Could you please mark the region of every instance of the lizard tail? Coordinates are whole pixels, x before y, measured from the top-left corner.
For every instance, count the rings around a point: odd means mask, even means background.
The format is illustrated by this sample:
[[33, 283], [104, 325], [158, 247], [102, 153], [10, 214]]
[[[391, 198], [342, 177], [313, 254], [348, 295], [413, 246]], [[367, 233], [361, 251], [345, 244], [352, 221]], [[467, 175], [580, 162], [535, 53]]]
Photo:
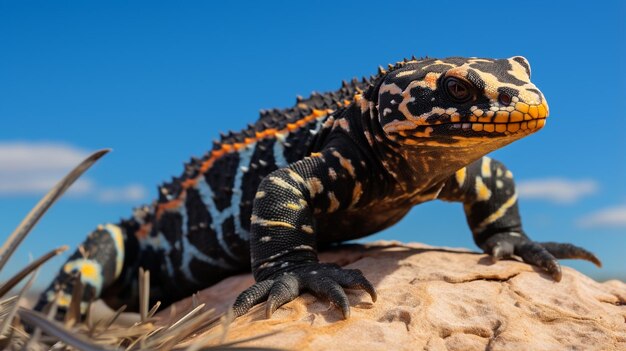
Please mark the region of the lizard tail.
[[[98, 226], [77, 249], [61, 268], [59, 272], [51, 284], [41, 295], [35, 307], [36, 310], [42, 311], [55, 300], [58, 308], [57, 318], [62, 318], [69, 309], [73, 294], [80, 294], [80, 313], [83, 317], [87, 310], [89, 302], [101, 297], [107, 297], [107, 303], [115, 308], [115, 299], [123, 291], [125, 295], [138, 293], [129, 288], [129, 282], [136, 282], [133, 262], [137, 261], [138, 251], [137, 239], [134, 234], [138, 226], [135, 220], [121, 222], [117, 224], [106, 224]], [[75, 291], [75, 283], [79, 278], [81, 282], [82, 292]]]

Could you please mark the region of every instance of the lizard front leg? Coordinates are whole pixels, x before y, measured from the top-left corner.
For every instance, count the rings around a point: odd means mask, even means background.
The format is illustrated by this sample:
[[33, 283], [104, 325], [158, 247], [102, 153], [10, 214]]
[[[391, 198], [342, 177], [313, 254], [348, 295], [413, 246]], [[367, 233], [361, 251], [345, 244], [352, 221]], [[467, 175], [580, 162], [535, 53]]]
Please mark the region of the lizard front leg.
[[557, 259], [582, 259], [590, 261], [601, 267], [601, 263], [595, 255], [587, 250], [568, 243], [538, 242], [530, 240], [523, 230], [518, 208], [517, 195], [512, 173], [498, 161], [484, 157], [458, 171], [446, 183], [438, 198], [443, 200], [463, 202], [467, 220], [473, 234], [474, 241], [485, 253], [489, 254], [496, 260], [516, 255], [520, 257], [527, 263], [541, 267], [549, 273], [555, 281], [560, 281], [562, 276], [561, 269]]
[[261, 182], [253, 204], [250, 239], [252, 270], [257, 283], [242, 293], [237, 299], [233, 307], [235, 316], [243, 315], [255, 305], [267, 299], [266, 314], [268, 318], [280, 306], [296, 298], [304, 291], [308, 291], [319, 297], [325, 298], [341, 309], [344, 318], [348, 318], [350, 313], [349, 302], [343, 288], [362, 289], [368, 292], [374, 302], [376, 298], [375, 289], [359, 270], [342, 269], [336, 264], [320, 264], [317, 255], [316, 227], [314, 215], [338, 211], [354, 205], [360, 200], [364, 181], [356, 175], [368, 175], [362, 162], [356, 162], [358, 151], [353, 149], [341, 151], [331, 147], [284, 168], [273, 172]]

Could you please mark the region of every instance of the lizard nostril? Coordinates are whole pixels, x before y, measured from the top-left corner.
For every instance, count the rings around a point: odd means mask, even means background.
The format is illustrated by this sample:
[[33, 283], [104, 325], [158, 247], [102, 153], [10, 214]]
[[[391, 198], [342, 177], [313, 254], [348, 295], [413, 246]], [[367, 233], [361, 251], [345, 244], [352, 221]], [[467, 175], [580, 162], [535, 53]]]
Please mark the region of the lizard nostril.
[[498, 100], [500, 104], [506, 106], [510, 105], [512, 99], [510, 95], [506, 93], [502, 93], [500, 94], [499, 95]]

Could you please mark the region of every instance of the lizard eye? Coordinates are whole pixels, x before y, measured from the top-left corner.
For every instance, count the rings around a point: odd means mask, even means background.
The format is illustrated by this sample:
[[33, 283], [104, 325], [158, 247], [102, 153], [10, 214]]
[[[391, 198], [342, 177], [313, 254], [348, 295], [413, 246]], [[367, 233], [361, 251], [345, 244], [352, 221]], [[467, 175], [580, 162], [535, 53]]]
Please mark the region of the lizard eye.
[[451, 99], [458, 103], [463, 103], [469, 101], [472, 97], [472, 86], [468, 83], [462, 80], [455, 77], [446, 77], [443, 82], [444, 87], [446, 92]]

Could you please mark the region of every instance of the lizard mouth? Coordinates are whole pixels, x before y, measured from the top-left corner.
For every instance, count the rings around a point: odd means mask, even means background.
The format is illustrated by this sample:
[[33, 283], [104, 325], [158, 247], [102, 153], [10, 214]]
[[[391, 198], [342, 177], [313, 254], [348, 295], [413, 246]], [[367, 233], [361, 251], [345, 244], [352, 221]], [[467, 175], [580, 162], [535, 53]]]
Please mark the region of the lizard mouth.
[[451, 123], [441, 124], [441, 126], [446, 126], [449, 131], [453, 131], [474, 132], [486, 134], [491, 133], [502, 133], [508, 135], [514, 133], [528, 131], [526, 132], [537, 130], [541, 128], [545, 125], [546, 117], [541, 118], [537, 118], [526, 120], [522, 122], [494, 123], [481, 123], [477, 122], [461, 123]]
[[514, 106], [510, 107], [485, 111], [477, 108], [470, 110], [471, 114], [462, 117], [458, 113], [452, 114], [442, 114], [434, 118], [429, 118], [421, 123], [409, 127], [405, 124], [396, 131], [399, 141], [409, 144], [422, 144], [429, 139], [438, 143], [448, 144], [457, 142], [463, 139], [476, 139], [502, 137], [517, 135], [523, 136], [535, 132], [544, 126], [548, 115], [548, 108], [545, 101], [537, 105], [530, 105], [518, 102]]

